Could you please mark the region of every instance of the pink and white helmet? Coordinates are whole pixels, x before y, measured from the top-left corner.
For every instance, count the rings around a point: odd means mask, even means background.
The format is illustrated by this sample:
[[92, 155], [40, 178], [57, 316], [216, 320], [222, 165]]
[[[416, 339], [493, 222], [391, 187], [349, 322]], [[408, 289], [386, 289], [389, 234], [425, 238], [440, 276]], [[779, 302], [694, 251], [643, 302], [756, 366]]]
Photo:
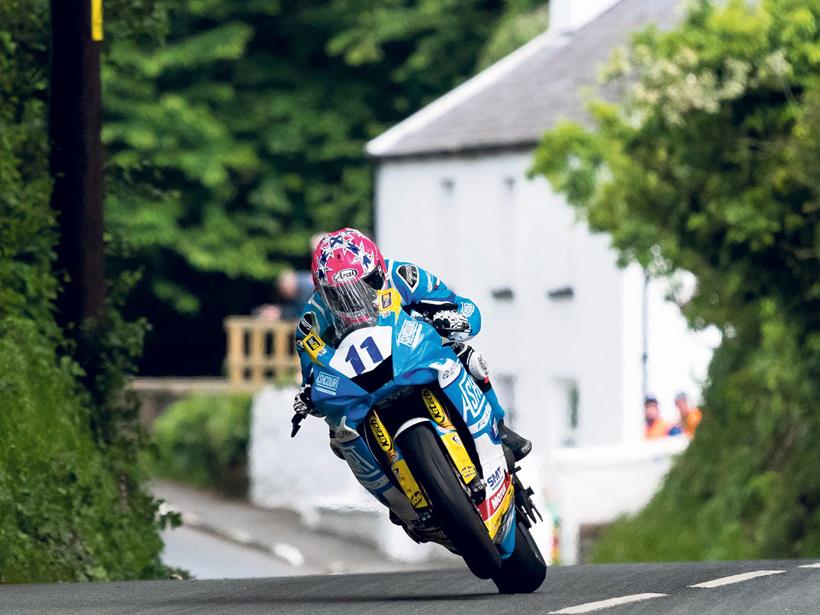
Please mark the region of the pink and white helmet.
[[313, 254], [311, 271], [317, 290], [333, 313], [337, 335], [342, 336], [351, 329], [374, 323], [377, 315], [375, 305], [376, 291], [384, 289], [386, 267], [384, 259], [379, 249], [373, 241], [355, 229], [345, 228], [325, 235], [319, 242]]

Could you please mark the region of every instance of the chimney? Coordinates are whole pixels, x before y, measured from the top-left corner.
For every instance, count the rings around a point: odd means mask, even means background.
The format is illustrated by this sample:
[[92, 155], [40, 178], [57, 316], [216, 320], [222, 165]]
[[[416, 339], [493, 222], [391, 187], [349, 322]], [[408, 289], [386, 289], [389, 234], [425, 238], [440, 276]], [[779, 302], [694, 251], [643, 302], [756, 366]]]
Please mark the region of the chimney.
[[582, 27], [622, 0], [550, 0], [550, 31], [558, 33], [563, 32], [572, 32]]

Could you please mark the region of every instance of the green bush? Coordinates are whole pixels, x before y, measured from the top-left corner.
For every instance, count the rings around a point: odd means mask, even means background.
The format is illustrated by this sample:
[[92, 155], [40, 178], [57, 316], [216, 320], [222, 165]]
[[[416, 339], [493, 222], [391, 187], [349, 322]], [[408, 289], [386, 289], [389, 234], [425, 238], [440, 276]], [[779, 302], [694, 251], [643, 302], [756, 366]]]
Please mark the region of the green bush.
[[[149, 578], [167, 576], [158, 556], [163, 546], [157, 532], [157, 505], [141, 486], [143, 478], [135, 462], [143, 439], [136, 425], [134, 406], [123, 390], [141, 344], [143, 324], [125, 322], [116, 312], [117, 301], [112, 299], [98, 328], [81, 327], [67, 335], [55, 324], [53, 303], [60, 290], [61, 277], [54, 273], [55, 216], [50, 206], [48, 117], [49, 3], [44, 0], [27, 1], [0, 2], [0, 278], [0, 583]], [[137, 3], [115, 0], [107, 6], [106, 23], [123, 36], [141, 35], [142, 28], [155, 29], [150, 22], [157, 4], [151, 0]], [[128, 277], [114, 276], [111, 297], [121, 296], [121, 288], [128, 285]], [[94, 379], [83, 373], [79, 364], [97, 367]]]
[[651, 28], [636, 35], [631, 44], [617, 53], [610, 68], [625, 93], [616, 105], [598, 101], [590, 106], [596, 129], [594, 133], [576, 124], [561, 124], [545, 136], [536, 156], [536, 171], [545, 174], [579, 211], [593, 230], [609, 232], [623, 262], [640, 262], [653, 276], [687, 270], [698, 278], [695, 293], [685, 299], [684, 312], [695, 327], [718, 326], [724, 339], [713, 358], [704, 397], [704, 419], [692, 444], [678, 460], [660, 490], [643, 512], [605, 531], [593, 557], [598, 561], [811, 557], [820, 554], [820, 272], [820, 176], [817, 172], [820, 138], [820, 0], [763, 0], [759, 2], [701, 0], [689, 4], [689, 13], [677, 29], [663, 32]]
[[58, 361], [54, 344], [29, 319], [4, 317], [0, 321], [0, 494], [0, 582], [127, 579], [163, 576], [164, 571], [158, 557], [162, 544], [156, 532], [155, 506], [150, 496], [127, 485], [135, 476], [126, 476], [113, 471], [106, 451], [99, 448], [89, 428], [89, 417], [84, 394], [76, 386], [76, 366], [67, 360]]
[[705, 391], [704, 418], [690, 447], [676, 462], [659, 492], [645, 509], [636, 516], [619, 520], [603, 533], [593, 552], [594, 562], [720, 559], [750, 559], [816, 557], [820, 552], [820, 422], [816, 404], [820, 391], [817, 361], [795, 342], [793, 334], [784, 326], [771, 326], [755, 340], [734, 338], [724, 343], [716, 352], [710, 367], [710, 384]]
[[214, 487], [229, 495], [244, 496], [247, 488], [247, 453], [250, 435], [250, 397], [246, 395], [195, 395], [173, 404], [154, 424], [154, 439], [157, 449], [156, 474], [202, 487]]

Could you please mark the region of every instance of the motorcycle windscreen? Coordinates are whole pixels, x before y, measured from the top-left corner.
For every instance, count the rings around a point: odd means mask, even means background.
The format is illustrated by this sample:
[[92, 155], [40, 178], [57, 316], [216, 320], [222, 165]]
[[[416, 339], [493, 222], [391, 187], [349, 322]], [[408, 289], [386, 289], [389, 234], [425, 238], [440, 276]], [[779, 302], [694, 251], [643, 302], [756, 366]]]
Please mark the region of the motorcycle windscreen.
[[375, 325], [378, 319], [378, 312], [376, 306], [377, 291], [361, 279], [355, 279], [348, 282], [330, 286], [319, 284], [318, 290], [330, 312], [330, 319], [335, 330], [337, 340], [341, 339], [354, 330]]

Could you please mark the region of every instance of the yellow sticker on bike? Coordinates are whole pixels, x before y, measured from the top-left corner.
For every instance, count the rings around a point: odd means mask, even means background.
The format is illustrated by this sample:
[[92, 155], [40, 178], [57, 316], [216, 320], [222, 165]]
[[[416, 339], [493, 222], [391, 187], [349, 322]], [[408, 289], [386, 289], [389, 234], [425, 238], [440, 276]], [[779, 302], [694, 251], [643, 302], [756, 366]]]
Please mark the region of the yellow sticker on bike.
[[477, 476], [477, 470], [461, 440], [457, 432], [454, 430], [441, 436], [441, 438], [465, 485], [468, 485]]
[[412, 475], [406, 462], [404, 459], [400, 459], [391, 464], [391, 468], [398, 481], [401, 488], [407, 497], [414, 509], [424, 508], [428, 506], [427, 502], [419, 487], [418, 483]]

